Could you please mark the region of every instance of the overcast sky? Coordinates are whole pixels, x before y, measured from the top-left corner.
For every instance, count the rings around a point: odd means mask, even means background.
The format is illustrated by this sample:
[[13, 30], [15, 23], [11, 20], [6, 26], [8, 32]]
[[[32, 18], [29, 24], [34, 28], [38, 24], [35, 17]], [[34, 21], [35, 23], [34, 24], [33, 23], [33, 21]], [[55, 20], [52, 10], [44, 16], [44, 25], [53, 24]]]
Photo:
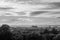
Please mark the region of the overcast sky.
[[[53, 3], [41, 3], [43, 4], [39, 3], [37, 3], [33, 2], [35, 3], [29, 2], [31, 3], [27, 2], [24, 2], [24, 0], [23, 1], [16, 3], [18, 2], [13, 2], [9, 1], [9, 2], [0, 1], [0, 24], [4, 23], [15, 24], [25, 24], [25, 25], [29, 24], [33, 25], [31, 24], [41, 24], [39, 25], [45, 24], [43, 25], [48, 24], [59, 24], [60, 22], [60, 4], [59, 0], [44, 0], [46, 1], [41, 0], [43, 1], [39, 0], [42, 2], [50, 2], [51, 1]], [[36, 6], [36, 4], [37, 4], [37, 5]]]

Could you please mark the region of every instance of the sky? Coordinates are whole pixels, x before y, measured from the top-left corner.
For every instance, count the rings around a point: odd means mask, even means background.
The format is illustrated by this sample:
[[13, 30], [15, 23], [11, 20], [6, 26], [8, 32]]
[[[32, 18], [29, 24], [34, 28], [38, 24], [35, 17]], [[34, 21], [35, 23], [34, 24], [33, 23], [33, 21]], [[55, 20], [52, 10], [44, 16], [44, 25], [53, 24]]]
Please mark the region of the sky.
[[60, 0], [45, 0], [47, 1], [40, 0], [36, 1], [36, 0], [31, 1], [29, 0], [23, 1], [25, 0], [21, 0], [15, 1], [17, 0], [9, 1], [11, 0], [7, 1], [9, 0], [3, 1], [5, 0], [0, 0], [0, 24], [4, 24], [17, 25], [60, 25]]

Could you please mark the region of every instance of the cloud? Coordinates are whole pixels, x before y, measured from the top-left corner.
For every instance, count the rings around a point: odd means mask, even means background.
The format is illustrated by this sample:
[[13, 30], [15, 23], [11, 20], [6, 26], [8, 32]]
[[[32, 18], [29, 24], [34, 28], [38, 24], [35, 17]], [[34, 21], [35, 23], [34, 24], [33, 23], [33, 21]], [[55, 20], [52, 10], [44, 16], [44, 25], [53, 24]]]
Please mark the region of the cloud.
[[44, 17], [49, 18], [55, 18], [60, 17], [60, 15], [59, 17], [60, 13], [54, 12], [48, 12], [46, 13], [42, 13], [38, 15], [32, 16], [33, 17], [43, 17], [46, 18]]
[[29, 18], [18, 18], [17, 21], [22, 21], [25, 22], [23, 21], [29, 22], [33, 22], [33, 20]]
[[[5, 3], [5, 4], [1, 2], [0, 7], [1, 5], [0, 10], [1, 8], [0, 12], [0, 16], [1, 22], [0, 20], [1, 24], [3, 22], [4, 23], [17, 24], [52, 24], [56, 23], [54, 22], [59, 23], [60, 21], [59, 22], [60, 19], [57, 18], [60, 17], [60, 9], [59, 7], [58, 9], [59, 5], [57, 7], [57, 3], [56, 5], [51, 3], [49, 4], [44, 4], [36, 5], [24, 4], [20, 4], [12, 3], [8, 2], [10, 3]], [[1, 10], [2, 10], [2, 11], [1, 12]], [[4, 10], [5, 10], [5, 11], [4, 12]]]
[[33, 13], [32, 11], [30, 15], [33, 16], [44, 14], [48, 12], [49, 11], [34, 11]]
[[45, 3], [43, 2], [47, 3], [56, 2], [60, 2], [60, 0], [44, 0], [46, 1], [42, 0], [41, 1], [41, 2]]
[[9, 20], [6, 19], [1, 19], [3, 20], [0, 20], [1, 21], [5, 22]]
[[60, 8], [60, 2], [53, 2], [48, 4], [52, 5], [52, 7], [56, 9]]
[[[8, 2], [1, 2], [0, 6], [3, 8], [0, 8], [2, 10], [3, 14], [0, 13], [1, 15], [8, 16], [28, 16], [29, 18], [30, 15], [31, 10], [32, 11], [36, 11], [40, 9], [38, 8], [43, 9], [41, 8], [46, 8], [48, 6], [46, 5], [35, 5], [23, 4], [19, 4]], [[22, 14], [25, 13], [24, 15], [18, 15], [21, 14]], [[11, 14], [12, 15], [7, 15], [7, 14]], [[24, 11], [23, 12], [23, 13], [20, 12]], [[5, 11], [3, 11], [4, 9]], [[10, 8], [9, 9], [9, 7], [10, 7]], [[7, 10], [8, 11], [6, 11], [6, 10]], [[19, 14], [18, 13], [19, 11]]]
[[7, 10], [15, 9], [11, 7], [0, 7], [0, 11], [2, 10], [6, 11]]

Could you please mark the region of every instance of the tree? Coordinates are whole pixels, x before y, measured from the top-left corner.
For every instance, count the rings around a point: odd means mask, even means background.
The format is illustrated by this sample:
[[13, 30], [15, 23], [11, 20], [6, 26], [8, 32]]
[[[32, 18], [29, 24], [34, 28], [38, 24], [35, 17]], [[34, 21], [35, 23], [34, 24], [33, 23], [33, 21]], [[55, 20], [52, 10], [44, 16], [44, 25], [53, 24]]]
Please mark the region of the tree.
[[4, 24], [1, 26], [1, 30], [8, 31], [9, 31], [10, 26], [6, 24]]
[[10, 26], [6, 24], [3, 24], [0, 29], [0, 39], [3, 40], [11, 40], [12, 36], [12, 32], [11, 34], [9, 27], [10, 29]]

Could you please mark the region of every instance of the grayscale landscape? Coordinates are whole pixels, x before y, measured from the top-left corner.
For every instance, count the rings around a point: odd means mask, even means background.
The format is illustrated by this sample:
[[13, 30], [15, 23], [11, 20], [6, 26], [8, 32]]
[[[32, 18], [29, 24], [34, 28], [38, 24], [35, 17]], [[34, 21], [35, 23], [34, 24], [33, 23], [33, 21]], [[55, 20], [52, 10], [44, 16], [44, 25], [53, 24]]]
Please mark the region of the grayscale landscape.
[[0, 0], [0, 40], [60, 40], [60, 0]]

